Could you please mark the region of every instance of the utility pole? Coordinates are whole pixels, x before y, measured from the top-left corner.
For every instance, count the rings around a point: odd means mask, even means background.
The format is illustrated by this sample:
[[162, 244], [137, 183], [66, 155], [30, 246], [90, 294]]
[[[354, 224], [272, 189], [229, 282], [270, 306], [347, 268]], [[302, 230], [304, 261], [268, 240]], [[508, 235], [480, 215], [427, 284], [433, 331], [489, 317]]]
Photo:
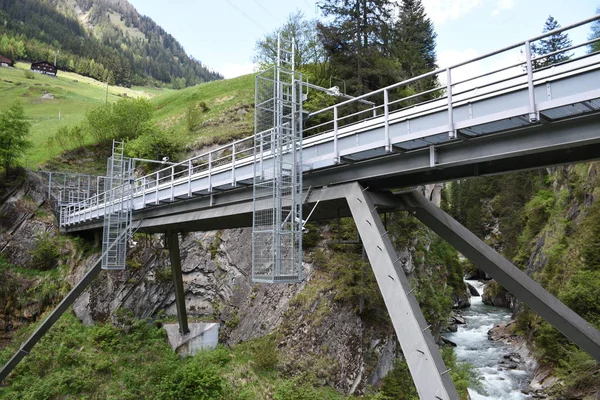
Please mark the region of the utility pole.
[[105, 104], [109, 103], [108, 102], [108, 92], [109, 82], [110, 72], [107, 72], [106, 83], [105, 101]]
[[57, 49], [54, 53], [54, 65], [56, 68], [57, 59], [57, 55], [61, 52], [58, 50]]

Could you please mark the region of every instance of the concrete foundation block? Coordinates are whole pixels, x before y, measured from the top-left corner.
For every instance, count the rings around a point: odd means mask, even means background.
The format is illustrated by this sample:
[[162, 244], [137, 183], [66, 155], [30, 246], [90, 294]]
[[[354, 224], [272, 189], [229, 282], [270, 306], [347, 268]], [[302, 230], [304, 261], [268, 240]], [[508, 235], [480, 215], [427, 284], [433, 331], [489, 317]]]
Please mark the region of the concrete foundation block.
[[182, 335], [179, 331], [179, 326], [177, 323], [163, 324], [163, 326], [167, 333], [169, 343], [176, 353], [183, 357], [195, 355], [198, 351], [209, 349], [214, 349], [218, 343], [219, 323], [189, 323], [189, 333]]

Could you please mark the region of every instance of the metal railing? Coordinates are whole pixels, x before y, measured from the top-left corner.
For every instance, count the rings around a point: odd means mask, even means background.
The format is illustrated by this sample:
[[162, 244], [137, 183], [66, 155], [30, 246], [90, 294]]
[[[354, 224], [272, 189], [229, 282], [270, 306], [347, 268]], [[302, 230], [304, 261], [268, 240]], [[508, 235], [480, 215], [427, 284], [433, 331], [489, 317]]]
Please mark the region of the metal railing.
[[[486, 96], [526, 86], [528, 93], [529, 122], [536, 123], [539, 118], [534, 91], [534, 72], [549, 70], [545, 77], [552, 76], [553, 65], [536, 68], [536, 64], [541, 64], [550, 56], [571, 51], [599, 42], [600, 38], [590, 40], [544, 55], [531, 55], [531, 45], [536, 41], [600, 20], [600, 14], [593, 17], [503, 48], [478, 57], [436, 70], [336, 104], [311, 113], [309, 119], [321, 115], [330, 117], [324, 122], [304, 128], [304, 149], [320, 141], [333, 140], [333, 164], [341, 162], [338, 139], [351, 133], [354, 126], [360, 125], [360, 129], [369, 129], [369, 123], [383, 125], [385, 152], [393, 152], [389, 127], [401, 116], [405, 120], [443, 109], [447, 114], [447, 125], [448, 139], [453, 141], [457, 136], [454, 121], [453, 107], [476, 97]], [[237, 167], [253, 163], [254, 136], [230, 143], [136, 179], [127, 191], [117, 188], [111, 189], [123, 194], [122, 201], [132, 205], [131, 199], [142, 197], [142, 207], [213, 192], [212, 178], [218, 174], [229, 173], [228, 188], [236, 188], [241, 181], [236, 174]], [[79, 202], [63, 205], [60, 210], [60, 226], [83, 222], [101, 216], [100, 211], [112, 194], [103, 192]], [[453, 76], [460, 68], [468, 68], [481, 61], [488, 61], [496, 56], [513, 52], [517, 49], [522, 50], [523, 59], [471, 76], [460, 78]], [[206, 179], [207, 183], [201, 193], [195, 192], [191, 183], [199, 179]], [[188, 191], [182, 195], [175, 194], [175, 186], [187, 185]], [[574, 56], [570, 61], [584, 58], [596, 53]], [[170, 195], [159, 199], [159, 192], [170, 191]], [[419, 85], [426, 86], [420, 91], [412, 93]], [[257, 135], [271, 135], [270, 130]], [[251, 179], [242, 183], [251, 185]]]
[[[533, 56], [531, 51], [532, 45], [536, 41], [600, 20], [600, 14], [593, 17], [500, 49], [472, 59], [414, 77], [339, 103], [311, 113], [309, 119], [322, 114], [332, 114], [331, 120], [303, 129], [306, 136], [324, 131], [332, 131], [334, 143], [334, 163], [340, 163], [338, 140], [340, 128], [346, 126], [383, 116], [386, 147], [386, 152], [392, 152], [389, 130], [390, 122], [390, 113], [408, 110], [412, 107], [432, 103], [446, 107], [448, 116], [448, 133], [450, 140], [455, 138], [453, 105], [459, 101], [464, 101], [465, 94], [476, 92], [480, 96], [482, 89], [497, 89], [498, 85], [503, 84], [502, 91], [527, 83], [529, 95], [529, 122], [537, 122], [539, 118], [535, 105], [533, 72], [536, 62], [542, 62], [552, 56], [564, 53], [599, 42], [600, 38], [593, 39], [546, 54]], [[475, 76], [453, 80], [453, 72], [462, 67], [472, 66], [477, 62], [515, 50], [519, 48], [526, 58]], [[411, 88], [422, 82], [433, 86], [417, 93], [410, 94], [391, 100], [390, 96], [404, 88], [410, 93]], [[366, 107], [357, 111], [361, 102], [371, 101], [378, 105]], [[570, 61], [591, 55], [587, 54], [582, 56], [571, 58]], [[526, 77], [526, 83], [514, 78]], [[505, 73], [496, 79], [490, 77]], [[553, 67], [549, 65], [537, 69]], [[422, 102], [415, 102], [420, 98]], [[362, 119], [356, 118], [365, 115]]]

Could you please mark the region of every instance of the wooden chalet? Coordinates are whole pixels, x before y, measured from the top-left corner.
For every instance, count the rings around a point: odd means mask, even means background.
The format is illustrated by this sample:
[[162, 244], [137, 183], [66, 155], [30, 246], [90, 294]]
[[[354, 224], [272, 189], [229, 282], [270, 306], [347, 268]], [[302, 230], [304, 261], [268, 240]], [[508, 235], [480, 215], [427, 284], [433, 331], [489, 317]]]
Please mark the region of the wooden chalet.
[[7, 67], [12, 67], [14, 66], [14, 62], [11, 58], [1, 55], [0, 56], [0, 66]]
[[31, 71], [48, 75], [52, 76], [56, 76], [57, 74], [57, 68], [52, 64], [48, 62], [44, 61], [40, 61], [36, 62], [31, 63]]

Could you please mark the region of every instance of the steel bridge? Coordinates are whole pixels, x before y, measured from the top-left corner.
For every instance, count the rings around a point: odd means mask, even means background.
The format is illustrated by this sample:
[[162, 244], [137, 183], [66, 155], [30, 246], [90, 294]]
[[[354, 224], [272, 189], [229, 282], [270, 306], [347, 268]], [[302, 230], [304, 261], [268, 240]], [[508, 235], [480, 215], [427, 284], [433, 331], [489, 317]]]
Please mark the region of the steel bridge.
[[[578, 44], [557, 52], [574, 52], [570, 60], [546, 66], [552, 53], [537, 57], [531, 54], [531, 44], [539, 39], [600, 19], [595, 17], [470, 60], [445, 68], [309, 113], [305, 117], [301, 170], [304, 184], [304, 207], [318, 204], [311, 219], [327, 219], [343, 216], [353, 216], [376, 277], [420, 397], [424, 399], [454, 399], [458, 397], [406, 277], [397, 264], [398, 260], [378, 213], [394, 210], [409, 211], [588, 353], [600, 361], [600, 332], [576, 314], [453, 219], [414, 191], [391, 192], [395, 189], [451, 180], [600, 159], [600, 53], [584, 54], [583, 49], [598, 39]], [[119, 195], [106, 191], [81, 200], [63, 203], [58, 214], [61, 231], [70, 233], [103, 229], [105, 211], [117, 206], [131, 211], [133, 228], [143, 232], [167, 234], [175, 282], [177, 306], [181, 332], [188, 330], [178, 245], [178, 232], [222, 229], [252, 226], [255, 138], [273, 133], [266, 131], [207, 152], [113, 188]], [[100, 271], [97, 264], [49, 318], [0, 373], [1, 381]], [[499, 57], [520, 50], [524, 57], [499, 68], [494, 62]], [[482, 64], [492, 65], [491, 70], [460, 78], [460, 71]], [[269, 160], [270, 152], [262, 152], [261, 163]], [[427, 89], [407, 93], [425, 82]], [[291, 150], [282, 156], [293, 160]]]

